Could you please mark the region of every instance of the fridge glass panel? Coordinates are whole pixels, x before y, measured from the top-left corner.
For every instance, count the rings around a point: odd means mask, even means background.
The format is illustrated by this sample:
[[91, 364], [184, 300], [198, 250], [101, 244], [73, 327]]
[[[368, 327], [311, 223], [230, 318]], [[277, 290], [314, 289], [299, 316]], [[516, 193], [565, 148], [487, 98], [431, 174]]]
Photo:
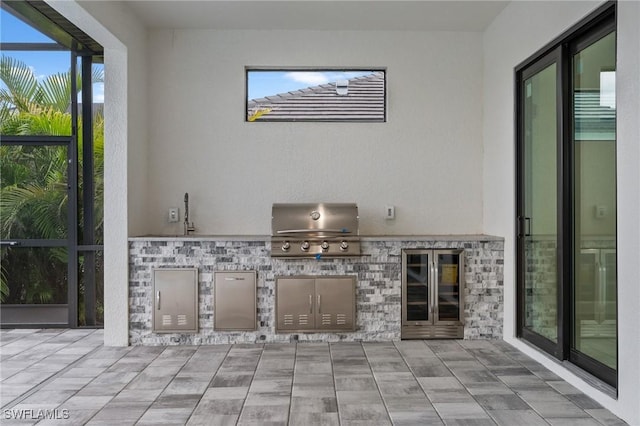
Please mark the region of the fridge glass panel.
[[430, 268], [429, 261], [429, 256], [426, 252], [416, 254], [407, 254], [406, 261], [406, 320], [414, 322], [417, 321], [429, 321], [429, 306], [431, 302], [429, 292], [429, 272]]
[[438, 279], [437, 283], [438, 299], [438, 319], [441, 321], [459, 321], [460, 294], [459, 265], [459, 254], [438, 254]]

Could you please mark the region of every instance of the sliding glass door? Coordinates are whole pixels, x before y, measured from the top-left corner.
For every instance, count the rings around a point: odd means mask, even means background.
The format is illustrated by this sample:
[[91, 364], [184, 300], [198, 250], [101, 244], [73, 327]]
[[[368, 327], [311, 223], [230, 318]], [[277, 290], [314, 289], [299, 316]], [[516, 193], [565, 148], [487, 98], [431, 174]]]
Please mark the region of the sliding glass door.
[[615, 6], [608, 6], [563, 38], [516, 69], [517, 101], [517, 227], [518, 335], [561, 360], [568, 360], [613, 386], [617, 383], [616, 193], [615, 76], [616, 57]]
[[559, 53], [555, 50], [522, 72], [522, 139], [520, 169], [522, 195], [520, 209], [521, 213], [518, 218], [524, 290], [522, 294], [523, 316], [523, 331], [551, 352], [555, 352], [558, 341], [558, 281], [559, 265], [557, 261], [558, 245], [558, 210], [557, 206], [558, 192], [558, 107], [557, 96], [559, 67], [558, 62]]
[[578, 363], [590, 364], [596, 362], [615, 370], [617, 358], [616, 255], [616, 196], [615, 71], [616, 33], [607, 31], [597, 33], [577, 43], [571, 57], [572, 69], [573, 126], [572, 131], [573, 165], [572, 177], [573, 185], [573, 263], [576, 270], [572, 291], [571, 359]]

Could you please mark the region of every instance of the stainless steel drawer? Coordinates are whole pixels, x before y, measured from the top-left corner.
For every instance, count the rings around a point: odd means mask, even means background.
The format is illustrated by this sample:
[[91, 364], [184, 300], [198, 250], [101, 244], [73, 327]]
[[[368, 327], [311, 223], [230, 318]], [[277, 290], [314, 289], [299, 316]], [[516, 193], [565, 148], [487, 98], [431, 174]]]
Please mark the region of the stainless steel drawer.
[[214, 330], [225, 331], [256, 330], [257, 322], [256, 314], [257, 312], [257, 300], [256, 289], [257, 275], [255, 271], [244, 271], [242, 272], [215, 272], [214, 309]]

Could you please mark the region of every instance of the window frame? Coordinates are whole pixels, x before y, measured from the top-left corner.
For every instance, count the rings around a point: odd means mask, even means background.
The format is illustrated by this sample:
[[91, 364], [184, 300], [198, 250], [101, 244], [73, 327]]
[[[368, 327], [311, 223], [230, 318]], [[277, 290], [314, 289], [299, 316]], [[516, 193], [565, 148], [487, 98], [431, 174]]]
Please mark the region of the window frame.
[[[386, 123], [388, 115], [387, 108], [387, 68], [378, 66], [366, 67], [309, 67], [295, 66], [291, 67], [287, 66], [245, 66], [244, 84], [245, 88], [244, 115], [244, 121], [248, 123], [267, 122], [282, 122], [286, 123], [297, 122], [315, 122], [338, 123]], [[382, 118], [324, 118], [320, 117], [310, 118], [270, 118], [264, 115], [258, 119], [252, 120], [249, 117], [249, 103], [254, 99], [249, 99], [249, 74], [252, 72], [356, 72], [369, 71], [373, 73], [381, 72], [383, 85], [382, 106], [383, 110], [382, 114]], [[273, 96], [279, 95], [283, 93], [274, 93]], [[331, 82], [322, 84], [331, 84]]]

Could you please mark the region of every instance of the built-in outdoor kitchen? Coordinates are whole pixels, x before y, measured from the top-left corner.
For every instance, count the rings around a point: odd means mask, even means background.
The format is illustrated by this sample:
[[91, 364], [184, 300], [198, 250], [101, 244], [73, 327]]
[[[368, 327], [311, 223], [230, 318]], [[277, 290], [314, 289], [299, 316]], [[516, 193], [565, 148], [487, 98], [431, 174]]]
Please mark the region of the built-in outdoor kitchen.
[[146, 345], [321, 341], [387, 341], [403, 339], [444, 338], [482, 339], [502, 338], [503, 308], [503, 238], [483, 235], [454, 235], [372, 236], [360, 235], [358, 207], [353, 203], [280, 203], [272, 205], [272, 236], [203, 236], [190, 234], [181, 236], [147, 236], [130, 238], [129, 322], [131, 345]]

